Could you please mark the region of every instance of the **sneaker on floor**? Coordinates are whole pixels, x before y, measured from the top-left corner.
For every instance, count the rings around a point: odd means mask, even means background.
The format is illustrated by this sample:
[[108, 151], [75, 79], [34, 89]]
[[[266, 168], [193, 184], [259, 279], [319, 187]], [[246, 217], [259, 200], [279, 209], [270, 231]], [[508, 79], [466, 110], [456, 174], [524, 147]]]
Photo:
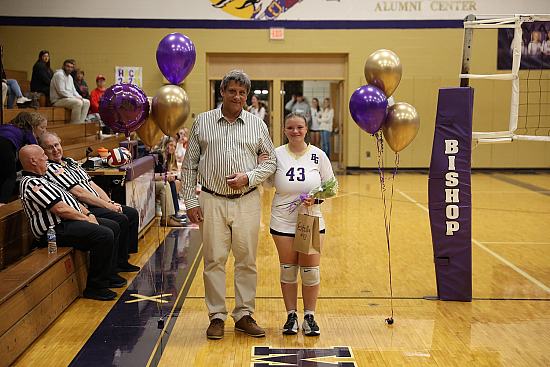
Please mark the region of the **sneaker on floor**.
[[186, 214], [182, 213], [179, 213], [172, 216], [177, 220], [182, 221], [180, 222], [184, 222], [188, 219], [187, 218]]
[[261, 327], [257, 325], [256, 321], [249, 315], [245, 315], [240, 320], [235, 323], [235, 330], [238, 331], [243, 332], [250, 336], [255, 337], [265, 337], [265, 331]]
[[289, 314], [288, 315], [287, 320], [283, 327], [283, 334], [289, 335], [293, 335], [297, 334], [299, 327], [298, 318], [297, 314], [294, 312]]
[[107, 301], [116, 298], [117, 294], [117, 293], [107, 288], [97, 289], [90, 288], [86, 288], [83, 292], [83, 297], [85, 298], [97, 300]]
[[123, 287], [127, 284], [127, 280], [119, 275], [117, 274], [115, 275], [111, 275], [109, 282], [109, 288], [119, 288]]
[[318, 326], [314, 319], [314, 316], [311, 314], [307, 314], [309, 315], [305, 315], [303, 325], [302, 323], [302, 328], [306, 336], [315, 336], [320, 335], [320, 331]]
[[19, 97], [16, 101], [17, 104], [23, 104], [29, 102], [33, 101], [32, 100], [23, 96], [21, 97]]
[[218, 318], [213, 318], [215, 319], [212, 319], [206, 333], [208, 339], [222, 339], [224, 335], [224, 322], [223, 320]]

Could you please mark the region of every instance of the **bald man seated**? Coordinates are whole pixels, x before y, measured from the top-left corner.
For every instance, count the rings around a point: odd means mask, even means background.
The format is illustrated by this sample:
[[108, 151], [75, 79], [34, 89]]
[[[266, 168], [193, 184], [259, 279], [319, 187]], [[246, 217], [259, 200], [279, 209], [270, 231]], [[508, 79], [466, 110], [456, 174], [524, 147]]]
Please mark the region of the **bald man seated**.
[[118, 275], [113, 264], [113, 256], [117, 248], [120, 229], [117, 223], [107, 219], [97, 218], [76, 199], [69, 193], [46, 177], [47, 165], [47, 157], [42, 148], [37, 145], [26, 145], [19, 151], [19, 158], [23, 167], [23, 177], [20, 184], [20, 192], [23, 209], [28, 219], [34, 237], [44, 248], [47, 244], [46, 233], [49, 227], [54, 227], [56, 234], [58, 246], [72, 247], [78, 250], [90, 252], [90, 264], [86, 286], [83, 295], [87, 298], [99, 300], [113, 300], [118, 294], [108, 288], [121, 288], [128, 282]]
[[131, 272], [140, 271], [139, 267], [129, 263], [128, 258], [129, 252], [137, 253], [138, 241], [139, 213], [136, 209], [125, 205], [121, 205], [110, 200], [109, 196], [95, 183], [81, 165], [72, 159], [63, 157], [63, 148], [61, 144], [61, 140], [56, 133], [47, 131], [40, 136], [39, 142], [48, 159], [46, 176], [74, 196], [90, 210], [96, 217], [114, 220], [119, 225], [121, 233], [116, 260], [117, 269], [121, 272]]

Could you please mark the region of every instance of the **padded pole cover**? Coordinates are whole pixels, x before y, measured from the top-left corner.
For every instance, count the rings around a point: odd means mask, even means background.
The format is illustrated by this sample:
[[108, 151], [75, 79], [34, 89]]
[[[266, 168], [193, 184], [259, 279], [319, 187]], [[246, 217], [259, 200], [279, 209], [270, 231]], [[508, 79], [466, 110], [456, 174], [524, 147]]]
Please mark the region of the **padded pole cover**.
[[472, 301], [471, 236], [471, 153], [474, 89], [469, 87], [460, 88], [443, 88], [439, 90], [439, 95], [428, 185], [429, 209], [438, 295], [441, 300], [460, 301]]

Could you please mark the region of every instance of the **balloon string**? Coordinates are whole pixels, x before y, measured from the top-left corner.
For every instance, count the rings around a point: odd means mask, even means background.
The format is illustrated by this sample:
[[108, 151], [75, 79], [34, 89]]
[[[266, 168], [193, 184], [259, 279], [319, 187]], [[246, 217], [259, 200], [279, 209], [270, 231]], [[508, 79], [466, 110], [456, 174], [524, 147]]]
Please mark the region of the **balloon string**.
[[[392, 282], [391, 259], [390, 232], [391, 232], [391, 218], [393, 206], [394, 183], [395, 175], [396, 177], [399, 161], [399, 156], [397, 152], [395, 154], [395, 167], [391, 177], [385, 177], [384, 148], [382, 134], [380, 131], [372, 135], [375, 137], [377, 145], [377, 150], [378, 166], [380, 181], [381, 193], [383, 204], [384, 219], [386, 239], [388, 255], [388, 270], [389, 278], [390, 298], [391, 318], [393, 319], [394, 312], [393, 301], [393, 287]], [[386, 197], [386, 180], [391, 180], [391, 192], [389, 202], [389, 211], [388, 209]]]

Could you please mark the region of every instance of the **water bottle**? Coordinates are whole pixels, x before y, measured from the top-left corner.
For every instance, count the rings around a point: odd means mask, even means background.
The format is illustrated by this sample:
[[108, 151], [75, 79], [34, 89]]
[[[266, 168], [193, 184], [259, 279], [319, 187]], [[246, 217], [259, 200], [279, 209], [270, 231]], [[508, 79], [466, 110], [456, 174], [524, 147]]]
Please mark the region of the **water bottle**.
[[48, 248], [48, 253], [57, 253], [56, 234], [54, 227], [55, 226], [50, 226], [47, 232]]

